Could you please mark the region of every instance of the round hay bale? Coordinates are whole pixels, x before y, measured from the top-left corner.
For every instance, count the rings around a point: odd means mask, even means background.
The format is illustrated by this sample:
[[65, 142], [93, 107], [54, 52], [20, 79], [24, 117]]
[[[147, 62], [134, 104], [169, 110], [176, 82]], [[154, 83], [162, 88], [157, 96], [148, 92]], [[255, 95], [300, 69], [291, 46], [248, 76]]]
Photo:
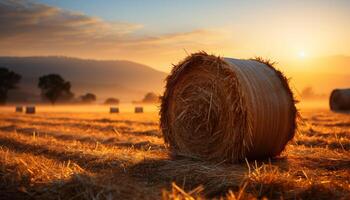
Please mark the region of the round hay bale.
[[134, 109], [135, 113], [143, 113], [144, 111], [143, 112], [143, 107], [135, 107], [135, 111]]
[[36, 109], [35, 106], [27, 106], [26, 109], [26, 114], [35, 114], [36, 113]]
[[201, 52], [190, 55], [173, 68], [171, 73], [167, 78], [166, 88], [162, 98], [160, 114], [160, 124], [165, 142], [174, 155], [183, 155], [208, 160], [235, 162], [241, 161], [246, 158], [251, 159], [260, 159], [279, 155], [284, 149], [287, 142], [293, 138], [296, 130], [297, 111], [293, 94], [285, 77], [281, 72], [273, 68], [272, 64], [261, 59], [247, 60], [242, 60], [218, 57]]
[[331, 110], [336, 111], [349, 111], [350, 109], [350, 88], [348, 89], [336, 89], [331, 92], [330, 99], [329, 103], [330, 105]]
[[110, 113], [119, 113], [119, 108], [117, 107], [110, 107]]
[[16, 106], [15, 111], [15, 112], [22, 113], [23, 111], [23, 107], [21, 106]]

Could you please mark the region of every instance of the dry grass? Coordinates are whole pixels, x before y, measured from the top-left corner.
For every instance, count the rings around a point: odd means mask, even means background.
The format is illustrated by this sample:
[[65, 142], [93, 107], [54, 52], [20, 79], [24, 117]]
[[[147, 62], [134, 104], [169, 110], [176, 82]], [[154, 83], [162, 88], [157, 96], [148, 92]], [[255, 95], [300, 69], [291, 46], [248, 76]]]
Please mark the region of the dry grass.
[[236, 164], [213, 163], [182, 157], [170, 158], [165, 147], [158, 128], [158, 116], [154, 113], [132, 114], [89, 114], [41, 113], [33, 115], [26, 115], [18, 113], [0, 113], [0, 199], [160, 199], [203, 199], [207, 198], [248, 199], [262, 198], [279, 199], [350, 199], [350, 115], [332, 113], [328, 111], [309, 111], [303, 113], [305, 123], [300, 128], [300, 132], [280, 157], [270, 160], [253, 161]]

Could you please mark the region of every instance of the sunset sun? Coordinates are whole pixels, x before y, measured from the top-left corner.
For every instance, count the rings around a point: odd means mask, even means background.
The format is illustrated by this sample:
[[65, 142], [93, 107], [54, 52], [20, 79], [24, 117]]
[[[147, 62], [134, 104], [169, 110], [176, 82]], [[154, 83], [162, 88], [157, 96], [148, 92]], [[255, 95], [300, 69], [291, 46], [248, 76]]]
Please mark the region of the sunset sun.
[[305, 51], [301, 50], [303, 51], [299, 51], [298, 53], [298, 57], [303, 59], [304, 57], [305, 59], [306, 55]]

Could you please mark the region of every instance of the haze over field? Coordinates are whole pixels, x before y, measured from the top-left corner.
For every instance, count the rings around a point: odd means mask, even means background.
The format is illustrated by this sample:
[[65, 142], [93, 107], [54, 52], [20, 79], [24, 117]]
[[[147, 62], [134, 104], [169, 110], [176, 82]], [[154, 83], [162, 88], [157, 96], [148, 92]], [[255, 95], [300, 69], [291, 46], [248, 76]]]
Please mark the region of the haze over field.
[[295, 60], [288, 63], [283, 69], [281, 65], [281, 67], [288, 77], [291, 77], [291, 81], [292, 85], [295, 85], [296, 89], [300, 92], [307, 87], [311, 87], [315, 90], [315, 95], [322, 95], [328, 98], [331, 91], [335, 88], [345, 88], [350, 86], [350, 56], [334, 56], [311, 58], [306, 58], [299, 60]]
[[154, 69], [144, 65], [128, 61], [120, 61], [116, 60], [112, 61], [86, 60], [64, 57], [0, 57], [0, 66], [4, 66], [18, 73], [22, 76], [22, 80], [19, 85], [19, 89], [10, 91], [9, 97], [9, 101], [19, 101], [23, 100], [32, 101], [38, 101], [40, 98], [40, 91], [37, 86], [39, 77], [47, 74], [54, 73], [60, 74], [64, 78], [72, 83], [72, 91], [78, 96], [90, 92], [96, 94], [99, 102], [103, 101], [107, 98], [112, 97], [116, 97], [125, 102], [129, 102], [142, 99], [145, 94], [151, 91], [160, 94], [162, 90], [166, 73]]

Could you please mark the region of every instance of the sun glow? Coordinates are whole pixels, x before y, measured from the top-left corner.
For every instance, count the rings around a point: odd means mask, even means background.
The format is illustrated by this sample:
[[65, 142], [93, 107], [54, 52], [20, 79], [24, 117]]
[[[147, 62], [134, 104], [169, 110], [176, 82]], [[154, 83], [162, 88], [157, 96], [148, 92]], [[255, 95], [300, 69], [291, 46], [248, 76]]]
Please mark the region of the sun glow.
[[305, 58], [306, 56], [306, 55], [305, 51], [299, 51], [298, 54], [299, 58]]

